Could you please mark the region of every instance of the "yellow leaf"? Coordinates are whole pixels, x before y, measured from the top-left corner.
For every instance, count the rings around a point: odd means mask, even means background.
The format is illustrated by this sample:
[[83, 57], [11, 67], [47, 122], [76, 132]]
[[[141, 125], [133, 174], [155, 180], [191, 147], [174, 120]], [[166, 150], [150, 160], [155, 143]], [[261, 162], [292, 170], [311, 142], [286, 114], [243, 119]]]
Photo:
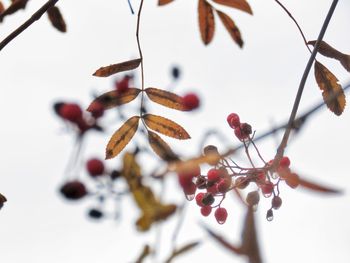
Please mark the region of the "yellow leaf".
[[241, 37], [241, 34], [238, 28], [230, 17], [224, 13], [218, 10], [216, 10], [218, 15], [220, 19], [224, 25], [226, 29], [231, 36], [234, 41], [242, 48], [243, 45], [243, 41]]
[[143, 116], [145, 123], [149, 128], [162, 134], [170, 137], [182, 140], [184, 139], [188, 139], [191, 137], [190, 136], [185, 129], [178, 124], [166, 118], [159, 116], [151, 114], [147, 114]]
[[158, 3], [159, 6], [165, 5], [174, 1], [175, 0], [159, 0]]
[[161, 158], [166, 161], [172, 161], [177, 160], [179, 159], [177, 155], [172, 151], [170, 147], [160, 136], [153, 132], [149, 131], [148, 132], [148, 139], [151, 146], [154, 152]]
[[96, 71], [93, 75], [99, 77], [107, 77], [114, 74], [125, 71], [130, 70], [137, 68], [140, 64], [141, 63], [141, 59], [135, 59], [133, 60], [127, 61], [120, 63], [102, 67]]
[[62, 15], [58, 7], [54, 6], [50, 8], [49, 8], [47, 12], [49, 19], [51, 23], [55, 28], [61, 32], [66, 32], [66, 24]]
[[319, 87], [322, 91], [323, 98], [327, 106], [331, 111], [337, 115], [341, 115], [345, 107], [346, 103], [345, 95], [341, 86], [338, 82], [338, 80], [325, 66], [320, 63], [316, 61], [314, 66], [315, 72], [315, 77]]
[[198, 14], [200, 31], [202, 40], [205, 45], [209, 44], [213, 38], [215, 29], [215, 25], [213, 9], [211, 5], [205, 0], [199, 0], [198, 5]]
[[108, 109], [125, 104], [135, 99], [141, 91], [140, 89], [134, 88], [129, 88], [124, 92], [119, 92], [116, 90], [110, 91], [105, 93], [98, 97], [91, 103], [87, 109], [90, 113], [92, 108], [93, 110], [93, 104], [95, 103], [99, 103], [103, 106], [105, 110]]
[[130, 141], [134, 135], [137, 130], [140, 117], [136, 116], [134, 116], [129, 119], [113, 134], [108, 143], [106, 149], [106, 159], [109, 159], [114, 157], [118, 155], [125, 147]]
[[152, 101], [164, 106], [174, 109], [182, 111], [186, 111], [187, 110], [185, 106], [183, 105], [182, 101], [182, 97], [179, 96], [174, 93], [159, 89], [153, 88], [146, 88], [145, 91], [147, 95]]
[[212, 1], [218, 4], [225, 5], [230, 7], [235, 8], [248, 13], [251, 14], [253, 14], [252, 10], [250, 6], [247, 1], [243, 0], [214, 0]]
[[[350, 72], [350, 55], [345, 54], [337, 50], [324, 41], [321, 41], [318, 50], [318, 52], [323, 55], [327, 57], [333, 58], [339, 61], [346, 70]], [[315, 46], [316, 42], [317, 41], [309, 41], [308, 44], [314, 46]]]

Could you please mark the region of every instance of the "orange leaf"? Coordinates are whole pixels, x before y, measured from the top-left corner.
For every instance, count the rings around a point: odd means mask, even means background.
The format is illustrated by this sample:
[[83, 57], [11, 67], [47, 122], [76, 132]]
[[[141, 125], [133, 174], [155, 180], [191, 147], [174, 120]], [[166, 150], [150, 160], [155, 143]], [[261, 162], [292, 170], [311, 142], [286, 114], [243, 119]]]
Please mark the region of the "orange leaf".
[[345, 95], [341, 86], [338, 82], [338, 80], [325, 66], [320, 63], [316, 61], [314, 66], [315, 72], [315, 77], [319, 87], [322, 91], [323, 98], [327, 106], [331, 111], [337, 115], [341, 115], [345, 107], [346, 103]]
[[175, 0], [159, 0], [158, 3], [159, 6], [165, 5], [174, 1]]
[[136, 68], [140, 65], [141, 61], [141, 59], [133, 59], [135, 60], [131, 60], [120, 63], [102, 67], [96, 71], [93, 75], [99, 77], [107, 77], [114, 74], [125, 71], [130, 70], [132, 70]]
[[[321, 41], [319, 47], [318, 52], [323, 55], [330, 58], [333, 58], [339, 61], [346, 70], [350, 72], [350, 55], [345, 54], [337, 50], [331, 46], [327, 43], [323, 41]], [[309, 41], [308, 44], [314, 46], [315, 46], [316, 42], [317, 41]]]
[[186, 106], [185, 108], [182, 102], [182, 97], [179, 96], [174, 93], [159, 89], [153, 88], [148, 88], [144, 90], [148, 96], [152, 101], [164, 106], [174, 109], [182, 111], [186, 111]]
[[141, 91], [140, 89], [134, 88], [128, 88], [126, 91], [121, 93], [116, 90], [110, 91], [103, 94], [98, 97], [91, 103], [87, 109], [90, 113], [94, 103], [99, 103], [103, 106], [105, 110], [108, 109], [128, 103], [135, 99]]
[[147, 114], [143, 116], [146, 125], [151, 129], [167, 136], [178, 139], [182, 140], [185, 139], [190, 139], [190, 136], [185, 129], [178, 124], [166, 118], [160, 116], [149, 114]]
[[253, 14], [252, 10], [250, 6], [247, 1], [243, 0], [214, 0], [212, 1], [218, 4], [225, 5], [230, 7], [235, 8], [248, 13], [251, 14]]
[[55, 28], [61, 32], [66, 32], [66, 24], [60, 11], [58, 7], [54, 6], [50, 8], [49, 8], [47, 12], [49, 19], [51, 23]]
[[211, 5], [205, 0], [199, 0], [198, 5], [198, 14], [200, 31], [202, 40], [205, 45], [209, 44], [213, 38], [215, 29], [215, 25], [213, 9]]
[[324, 186], [317, 183], [311, 182], [311, 181], [299, 178], [299, 185], [309, 190], [310, 190], [322, 193], [329, 194], [340, 194], [341, 192], [341, 191], [336, 189]]
[[234, 41], [242, 48], [243, 45], [243, 41], [241, 37], [241, 34], [238, 28], [230, 17], [224, 13], [218, 10], [216, 10], [218, 15], [220, 19], [224, 25], [226, 29], [231, 36]]
[[140, 117], [138, 116], [133, 116], [126, 121], [112, 136], [109, 141], [106, 148], [106, 159], [109, 159], [114, 157], [118, 155], [125, 147], [130, 141], [134, 135], [137, 130]]
[[148, 132], [148, 139], [151, 146], [154, 152], [161, 158], [166, 161], [172, 161], [177, 160], [179, 159], [177, 155], [172, 151], [170, 147], [160, 136], [153, 132], [149, 131]]

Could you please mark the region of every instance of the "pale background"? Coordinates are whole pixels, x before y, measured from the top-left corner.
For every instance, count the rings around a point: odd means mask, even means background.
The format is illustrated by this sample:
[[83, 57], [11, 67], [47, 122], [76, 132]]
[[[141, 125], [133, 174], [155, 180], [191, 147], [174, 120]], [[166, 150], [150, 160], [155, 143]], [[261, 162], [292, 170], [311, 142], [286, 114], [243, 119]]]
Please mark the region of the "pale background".
[[[0, 261], [7, 263], [30, 262], [70, 263], [77, 262], [94, 263], [131, 262], [136, 258], [144, 243], [155, 243], [155, 232], [138, 235], [132, 223], [138, 215], [129, 198], [123, 204], [123, 220], [119, 223], [109, 220], [96, 223], [86, 218], [86, 209], [92, 205], [89, 201], [68, 204], [58, 194], [57, 188], [65, 179], [64, 170], [74, 139], [64, 132], [64, 125], [54, 116], [51, 106], [53, 102], [62, 99], [79, 102], [86, 106], [90, 102], [92, 92], [100, 93], [112, 89], [112, 79], [97, 79], [91, 75], [97, 67], [137, 57], [137, 49], [134, 34], [136, 16], [131, 16], [127, 1], [62, 1], [58, 4], [68, 24], [68, 34], [62, 34], [53, 29], [45, 16], [0, 52], [1, 91], [0, 102], [1, 129], [0, 144], [0, 192], [7, 196], [8, 201], [0, 213]], [[213, 44], [206, 47], [200, 42], [196, 9], [197, 1], [179, 0], [164, 7], [156, 7], [157, 0], [145, 1], [141, 29], [141, 36], [145, 60], [146, 85], [162, 88], [169, 84], [169, 70], [172, 64], [180, 64], [184, 74], [175, 92], [196, 91], [201, 95], [203, 108], [190, 114], [176, 113], [162, 109], [162, 114], [172, 118], [185, 126], [194, 139], [190, 142], [178, 143], [168, 139], [178, 149], [185, 149], [188, 156], [197, 154], [199, 139], [206, 129], [214, 127], [231, 139], [232, 145], [237, 143], [225, 120], [228, 113], [236, 112], [257, 131], [257, 135], [286, 119], [290, 112], [298, 84], [309, 55], [294, 24], [274, 1], [249, 1], [254, 12], [254, 17], [235, 10], [224, 9], [233, 16], [243, 35], [245, 45], [242, 51], [232, 41], [218, 20]], [[306, 125], [298, 137], [292, 140], [287, 152], [292, 162], [292, 167], [301, 174], [344, 190], [345, 194], [339, 197], [326, 197], [283, 187], [281, 195], [284, 202], [282, 208], [276, 212], [274, 222], [267, 222], [264, 217], [269, 202], [262, 203], [257, 214], [261, 248], [266, 262], [314, 262], [323, 263], [335, 260], [340, 263], [349, 261], [350, 228], [349, 197], [349, 151], [350, 115], [347, 107], [342, 116], [337, 117], [325, 109], [316, 114]], [[178, 245], [201, 238], [203, 245], [191, 253], [178, 258], [177, 262], [243, 262], [241, 258], [229, 254], [209, 239], [199, 226], [199, 222], [205, 222], [234, 242], [239, 242], [243, 208], [235, 202], [228, 202], [229, 217], [225, 225], [219, 227], [213, 218], [202, 219], [194, 202], [189, 205], [189, 213], [179, 236]], [[325, 0], [295, 1], [282, 1], [295, 16], [309, 39], [315, 39], [331, 3]], [[346, 53], [350, 53], [349, 40], [349, 1], [340, 1], [325, 37], [326, 41]], [[1, 40], [42, 5], [45, 1], [30, 1], [25, 11], [6, 18], [0, 29]], [[108, 134], [90, 136], [85, 156], [103, 156], [105, 144], [112, 132], [120, 125], [111, 119]], [[301, 103], [301, 111], [317, 103], [322, 97], [312, 74], [306, 85], [305, 93]], [[176, 221], [172, 219], [163, 232], [161, 259], [169, 253], [169, 241]], [[266, 159], [273, 157], [279, 138], [271, 138], [258, 145]], [[336, 62], [321, 58], [344, 84], [349, 80], [349, 74]], [[180, 201], [179, 188], [168, 187], [168, 199]], [[131, 3], [137, 10], [138, 0]], [[112, 167], [116, 160], [107, 164]]]

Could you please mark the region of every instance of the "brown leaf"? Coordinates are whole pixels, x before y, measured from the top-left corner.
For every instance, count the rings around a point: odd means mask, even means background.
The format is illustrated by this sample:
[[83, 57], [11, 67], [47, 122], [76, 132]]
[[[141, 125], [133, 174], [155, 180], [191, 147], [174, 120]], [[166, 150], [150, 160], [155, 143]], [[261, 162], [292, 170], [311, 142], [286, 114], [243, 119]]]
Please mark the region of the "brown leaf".
[[121, 93], [116, 90], [110, 91], [103, 94], [98, 97], [91, 103], [87, 109], [87, 111], [91, 112], [94, 103], [99, 103], [103, 106], [105, 110], [125, 104], [135, 99], [141, 91], [140, 89], [134, 88], [128, 88], [126, 91]]
[[54, 6], [50, 8], [49, 8], [47, 12], [49, 19], [52, 24], [55, 28], [61, 32], [66, 32], [66, 24], [62, 15], [58, 7]]
[[20, 10], [21, 9], [25, 9], [26, 5], [29, 0], [14, 0], [16, 1], [12, 1], [11, 5], [6, 9], [2, 12], [1, 13], [0, 18], [0, 22], [6, 16], [14, 13]]
[[323, 98], [327, 106], [331, 111], [337, 115], [341, 115], [345, 107], [346, 103], [345, 95], [341, 86], [338, 82], [338, 80], [325, 66], [320, 63], [316, 61], [314, 67], [315, 73], [315, 77], [319, 87], [322, 91]]
[[215, 29], [215, 25], [213, 9], [211, 5], [205, 0], [199, 0], [198, 5], [198, 15], [200, 31], [202, 40], [205, 45], [209, 44], [213, 38]]
[[179, 248], [174, 250], [173, 252], [165, 262], [166, 263], [171, 263], [174, 258], [182, 254], [191, 250], [199, 245], [200, 243], [201, 242], [197, 241], [185, 245]]
[[232, 252], [236, 254], [241, 255], [242, 253], [241, 248], [237, 246], [233, 245], [223, 238], [221, 235], [217, 234], [206, 226], [203, 225], [202, 227], [206, 230], [206, 232], [218, 242], [227, 249]]
[[114, 74], [125, 71], [132, 70], [136, 68], [140, 65], [141, 61], [140, 57], [139, 59], [136, 59], [127, 61], [120, 63], [102, 67], [96, 71], [93, 75], [99, 77], [107, 77]]
[[125, 147], [130, 141], [134, 135], [137, 130], [140, 117], [138, 116], [133, 116], [126, 121], [112, 136], [109, 141], [106, 148], [106, 159], [109, 159], [114, 157], [118, 155]]
[[165, 5], [174, 1], [175, 0], [159, 0], [158, 3], [159, 6]]
[[143, 116], [145, 123], [149, 128], [162, 134], [167, 136], [181, 140], [188, 139], [190, 139], [190, 136], [185, 129], [178, 124], [174, 122], [173, 121], [163, 117], [151, 114], [147, 114]]
[[218, 4], [225, 5], [230, 7], [235, 8], [248, 13], [251, 14], [253, 14], [252, 10], [250, 6], [247, 1], [243, 0], [214, 0], [212, 1]]
[[242, 48], [243, 45], [243, 41], [241, 37], [241, 34], [238, 28], [235, 24], [233, 20], [226, 14], [218, 10], [216, 10], [217, 14], [218, 14], [220, 19], [224, 25], [226, 29], [231, 36], [234, 41]]
[[299, 185], [309, 190], [327, 194], [340, 194], [341, 192], [340, 190], [325, 186], [319, 184], [308, 180], [303, 179], [299, 177]]
[[[350, 72], [350, 55], [345, 54], [337, 50], [324, 41], [321, 41], [318, 50], [318, 52], [323, 55], [330, 58], [333, 58], [339, 61], [345, 69], [349, 72]], [[315, 46], [316, 42], [315, 40], [313, 41], [309, 41], [308, 44], [314, 46]]]
[[179, 159], [177, 155], [172, 151], [170, 147], [160, 136], [153, 132], [149, 131], [148, 132], [148, 139], [151, 146], [154, 152], [161, 158], [166, 161], [172, 161], [177, 160]]
[[185, 106], [183, 105], [182, 101], [182, 97], [179, 96], [174, 93], [159, 89], [153, 88], [149, 88], [145, 89], [145, 91], [148, 96], [152, 101], [164, 106], [170, 108], [182, 111], [186, 111], [187, 110]]

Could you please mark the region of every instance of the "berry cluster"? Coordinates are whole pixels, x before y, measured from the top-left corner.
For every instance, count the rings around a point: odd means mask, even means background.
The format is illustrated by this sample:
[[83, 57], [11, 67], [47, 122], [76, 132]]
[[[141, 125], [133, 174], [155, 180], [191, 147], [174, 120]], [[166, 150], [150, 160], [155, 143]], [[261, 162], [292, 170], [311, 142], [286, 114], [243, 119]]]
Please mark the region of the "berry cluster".
[[247, 123], [241, 123], [240, 120], [239, 116], [235, 113], [232, 113], [228, 115], [227, 120], [228, 123], [231, 128], [234, 129], [234, 133], [239, 140], [242, 141], [249, 139], [249, 138], [252, 133], [252, 126]]

